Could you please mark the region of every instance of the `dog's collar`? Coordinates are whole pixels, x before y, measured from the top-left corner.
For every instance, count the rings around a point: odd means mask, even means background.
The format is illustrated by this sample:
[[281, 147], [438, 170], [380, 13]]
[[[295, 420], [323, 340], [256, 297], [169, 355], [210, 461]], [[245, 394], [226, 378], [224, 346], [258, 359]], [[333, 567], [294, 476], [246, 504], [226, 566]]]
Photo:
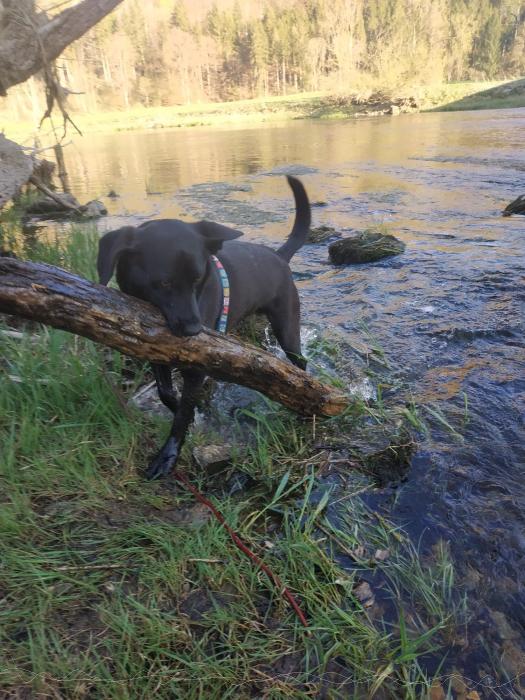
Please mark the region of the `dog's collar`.
[[211, 257], [218, 271], [221, 283], [222, 291], [222, 298], [221, 313], [216, 324], [216, 330], [222, 333], [226, 333], [229, 312], [230, 298], [230, 288], [228, 276], [221, 262], [216, 256], [212, 255]]

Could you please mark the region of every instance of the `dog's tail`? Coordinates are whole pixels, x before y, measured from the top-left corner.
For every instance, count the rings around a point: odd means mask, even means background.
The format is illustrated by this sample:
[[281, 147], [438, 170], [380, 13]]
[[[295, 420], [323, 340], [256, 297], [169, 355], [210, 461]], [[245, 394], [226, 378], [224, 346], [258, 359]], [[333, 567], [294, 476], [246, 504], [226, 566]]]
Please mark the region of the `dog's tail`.
[[294, 224], [291, 232], [285, 243], [276, 252], [288, 262], [297, 251], [305, 243], [310, 228], [311, 220], [311, 214], [310, 203], [304, 187], [301, 181], [296, 178], [291, 176], [287, 176], [288, 182], [293, 192], [295, 201], [296, 213]]

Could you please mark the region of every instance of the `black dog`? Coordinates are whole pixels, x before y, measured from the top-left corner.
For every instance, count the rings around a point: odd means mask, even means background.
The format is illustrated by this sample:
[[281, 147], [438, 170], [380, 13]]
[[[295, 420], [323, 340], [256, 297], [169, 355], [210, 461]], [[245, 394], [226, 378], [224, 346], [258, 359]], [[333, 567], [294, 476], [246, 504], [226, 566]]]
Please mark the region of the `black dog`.
[[[311, 222], [310, 204], [302, 183], [294, 177], [287, 177], [295, 198], [296, 216], [292, 231], [284, 245], [276, 251], [262, 245], [232, 242], [243, 233], [210, 221], [188, 223], [178, 220], [153, 220], [136, 227], [126, 227], [107, 233], [100, 239], [97, 266], [101, 284], [108, 284], [116, 265], [118, 283], [122, 291], [152, 303], [161, 310], [171, 331], [178, 336], [191, 336], [199, 333], [203, 326], [215, 329], [220, 318], [226, 324], [223, 315], [223, 288], [219, 260], [228, 276], [231, 300], [227, 320], [227, 330], [231, 330], [245, 317], [258, 311], [266, 314], [276, 338], [291, 361], [304, 370], [306, 363], [301, 354], [299, 297], [288, 264], [293, 255], [305, 242]], [[152, 364], [160, 400], [175, 414], [168, 439], [149, 467], [146, 477], [153, 478], [167, 474], [177, 461], [188, 427], [193, 420], [195, 407], [205, 375], [195, 370], [184, 370], [182, 396], [179, 404], [172, 385], [171, 368], [164, 365]]]

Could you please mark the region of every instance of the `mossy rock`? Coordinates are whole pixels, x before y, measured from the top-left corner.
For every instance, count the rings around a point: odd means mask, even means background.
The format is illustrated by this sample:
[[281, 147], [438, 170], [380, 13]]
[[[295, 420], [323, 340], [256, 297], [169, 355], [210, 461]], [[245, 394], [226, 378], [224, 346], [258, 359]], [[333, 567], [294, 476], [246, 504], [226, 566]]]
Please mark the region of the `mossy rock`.
[[[375, 449], [369, 448], [367, 453], [359, 455], [359, 448], [357, 452], [364, 472], [370, 475], [379, 487], [384, 487], [390, 483], [398, 483], [406, 477], [411, 465], [412, 456], [416, 445], [406, 429], [401, 429], [397, 435], [393, 435], [382, 445], [380, 439], [376, 439]], [[386, 439], [386, 432], [382, 436]], [[359, 446], [354, 444], [354, 449]]]
[[372, 229], [368, 229], [357, 235], [345, 238], [329, 245], [329, 254], [331, 262], [337, 265], [366, 263], [375, 261], [404, 252], [406, 245], [394, 236], [390, 234], [386, 234], [381, 231]]
[[338, 231], [337, 231], [332, 227], [323, 225], [309, 229], [307, 240], [307, 243], [311, 243], [315, 244], [322, 243], [329, 239], [340, 235]]
[[525, 215], [525, 195], [521, 195], [510, 203], [502, 212], [503, 216], [509, 216], [513, 214], [518, 214]]

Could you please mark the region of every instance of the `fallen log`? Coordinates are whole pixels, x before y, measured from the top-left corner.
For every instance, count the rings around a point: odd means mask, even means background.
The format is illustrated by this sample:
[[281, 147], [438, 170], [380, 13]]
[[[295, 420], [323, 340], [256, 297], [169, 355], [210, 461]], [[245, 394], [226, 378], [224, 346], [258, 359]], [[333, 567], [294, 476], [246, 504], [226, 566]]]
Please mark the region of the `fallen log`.
[[69, 202], [65, 197], [58, 194], [52, 190], [39, 180], [35, 175], [31, 175], [28, 181], [32, 184], [45, 195], [54, 201], [58, 205], [61, 210], [71, 211], [79, 215], [81, 214], [81, 208]]
[[0, 257], [0, 312], [20, 316], [80, 335], [136, 358], [166, 364], [175, 364], [178, 368], [194, 367], [219, 380], [232, 382], [257, 390], [270, 398], [303, 415], [333, 416], [342, 413], [348, 405], [348, 397], [338, 389], [325, 385], [297, 367], [253, 346], [210, 330], [205, 330], [193, 337], [178, 338], [170, 333], [160, 312], [152, 305], [118, 291], [92, 282], [54, 266]]

